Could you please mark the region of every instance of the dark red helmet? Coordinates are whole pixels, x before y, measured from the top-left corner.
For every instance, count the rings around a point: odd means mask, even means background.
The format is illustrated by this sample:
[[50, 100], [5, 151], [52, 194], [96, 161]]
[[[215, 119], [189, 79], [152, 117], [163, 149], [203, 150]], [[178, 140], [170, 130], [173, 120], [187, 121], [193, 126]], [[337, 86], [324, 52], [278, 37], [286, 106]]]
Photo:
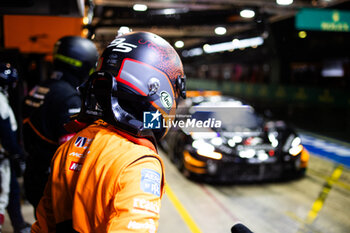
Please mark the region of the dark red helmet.
[[[185, 78], [182, 63], [179, 56], [171, 45], [164, 39], [152, 33], [144, 32], [133, 32], [116, 37], [107, 47], [100, 58], [97, 66], [97, 70], [80, 89], [83, 99], [83, 103], [81, 117], [87, 117], [100, 118], [114, 125], [118, 128], [128, 132], [136, 136], [146, 137], [153, 134], [157, 140], [165, 135], [169, 128], [168, 123], [174, 119], [178, 100], [180, 97], [185, 98]], [[148, 127], [144, 123], [146, 113], [153, 113], [155, 117], [159, 117], [161, 124], [154, 127]]]

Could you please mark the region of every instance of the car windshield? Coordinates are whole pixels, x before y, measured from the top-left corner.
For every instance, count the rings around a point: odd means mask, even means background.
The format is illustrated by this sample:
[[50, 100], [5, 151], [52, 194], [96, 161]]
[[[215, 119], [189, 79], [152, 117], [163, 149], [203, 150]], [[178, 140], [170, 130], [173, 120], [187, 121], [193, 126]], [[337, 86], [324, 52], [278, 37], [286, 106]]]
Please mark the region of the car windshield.
[[242, 105], [244, 106], [220, 107], [206, 107], [196, 106], [192, 115], [192, 119], [200, 120], [201, 121], [205, 121], [209, 119], [213, 119], [221, 121], [221, 127], [215, 131], [237, 132], [241, 132], [255, 130], [262, 127], [262, 122], [263, 124], [262, 118], [255, 113], [252, 107]]

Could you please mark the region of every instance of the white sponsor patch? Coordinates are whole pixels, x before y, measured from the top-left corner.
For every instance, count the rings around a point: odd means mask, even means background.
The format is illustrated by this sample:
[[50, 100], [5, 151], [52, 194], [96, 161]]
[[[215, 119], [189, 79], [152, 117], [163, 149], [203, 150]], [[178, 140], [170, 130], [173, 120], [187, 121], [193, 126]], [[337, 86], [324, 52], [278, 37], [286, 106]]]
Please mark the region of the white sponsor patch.
[[87, 155], [80, 153], [76, 152], [72, 152], [68, 155], [70, 156], [80, 158], [85, 158]]
[[160, 99], [162, 104], [165, 108], [169, 110], [170, 108], [171, 110], [172, 105], [173, 105], [171, 96], [168, 92], [164, 91], [161, 91], [160, 94]]
[[153, 219], [149, 219], [148, 221], [144, 222], [138, 222], [131, 220], [128, 224], [127, 228], [130, 229], [135, 229], [133, 230], [140, 229], [148, 229], [149, 231], [149, 233], [155, 233], [156, 231], [156, 227], [155, 223]]
[[86, 149], [91, 143], [92, 139], [91, 139], [84, 137], [78, 136], [80, 137], [77, 137], [74, 143], [76, 147]]
[[134, 198], [133, 211], [138, 213], [145, 214], [150, 214], [159, 215], [160, 211], [160, 206], [158, 201], [150, 201], [145, 199], [139, 198]]
[[147, 193], [153, 194], [159, 197], [160, 197], [160, 190], [161, 178], [160, 174], [156, 171], [150, 169], [144, 168], [141, 171], [141, 180], [140, 187], [141, 185], [141, 190]]
[[82, 165], [83, 165], [82, 163], [72, 162], [71, 163], [69, 169], [69, 170], [78, 172], [81, 171]]

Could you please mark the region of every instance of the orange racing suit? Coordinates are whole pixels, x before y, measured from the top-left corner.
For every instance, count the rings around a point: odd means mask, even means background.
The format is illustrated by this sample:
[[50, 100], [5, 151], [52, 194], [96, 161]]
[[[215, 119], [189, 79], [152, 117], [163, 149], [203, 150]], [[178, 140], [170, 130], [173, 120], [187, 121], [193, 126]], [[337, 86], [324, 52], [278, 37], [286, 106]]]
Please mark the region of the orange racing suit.
[[[37, 220], [32, 227], [32, 232], [72, 232], [72, 228], [78, 232], [157, 232], [160, 206], [160, 201], [163, 194], [164, 182], [164, 166], [152, 143], [146, 139], [137, 139], [118, 131], [108, 124], [100, 120], [79, 132], [69, 141], [58, 148], [51, 163], [51, 174], [45, 189], [44, 195], [41, 199], [36, 212]], [[146, 146], [141, 145], [144, 140]]]

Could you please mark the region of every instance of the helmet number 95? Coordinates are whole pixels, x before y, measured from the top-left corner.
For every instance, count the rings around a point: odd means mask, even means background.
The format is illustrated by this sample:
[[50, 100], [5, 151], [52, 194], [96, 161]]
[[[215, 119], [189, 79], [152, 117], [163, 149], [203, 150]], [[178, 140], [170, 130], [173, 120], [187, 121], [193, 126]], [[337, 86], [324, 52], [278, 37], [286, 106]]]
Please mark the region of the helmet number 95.
[[133, 48], [137, 48], [137, 45], [134, 45], [129, 43], [125, 43], [123, 42], [127, 39], [123, 38], [118, 38], [114, 40], [113, 40], [108, 47], [116, 47], [113, 50], [113, 51], [126, 53], [131, 52]]

